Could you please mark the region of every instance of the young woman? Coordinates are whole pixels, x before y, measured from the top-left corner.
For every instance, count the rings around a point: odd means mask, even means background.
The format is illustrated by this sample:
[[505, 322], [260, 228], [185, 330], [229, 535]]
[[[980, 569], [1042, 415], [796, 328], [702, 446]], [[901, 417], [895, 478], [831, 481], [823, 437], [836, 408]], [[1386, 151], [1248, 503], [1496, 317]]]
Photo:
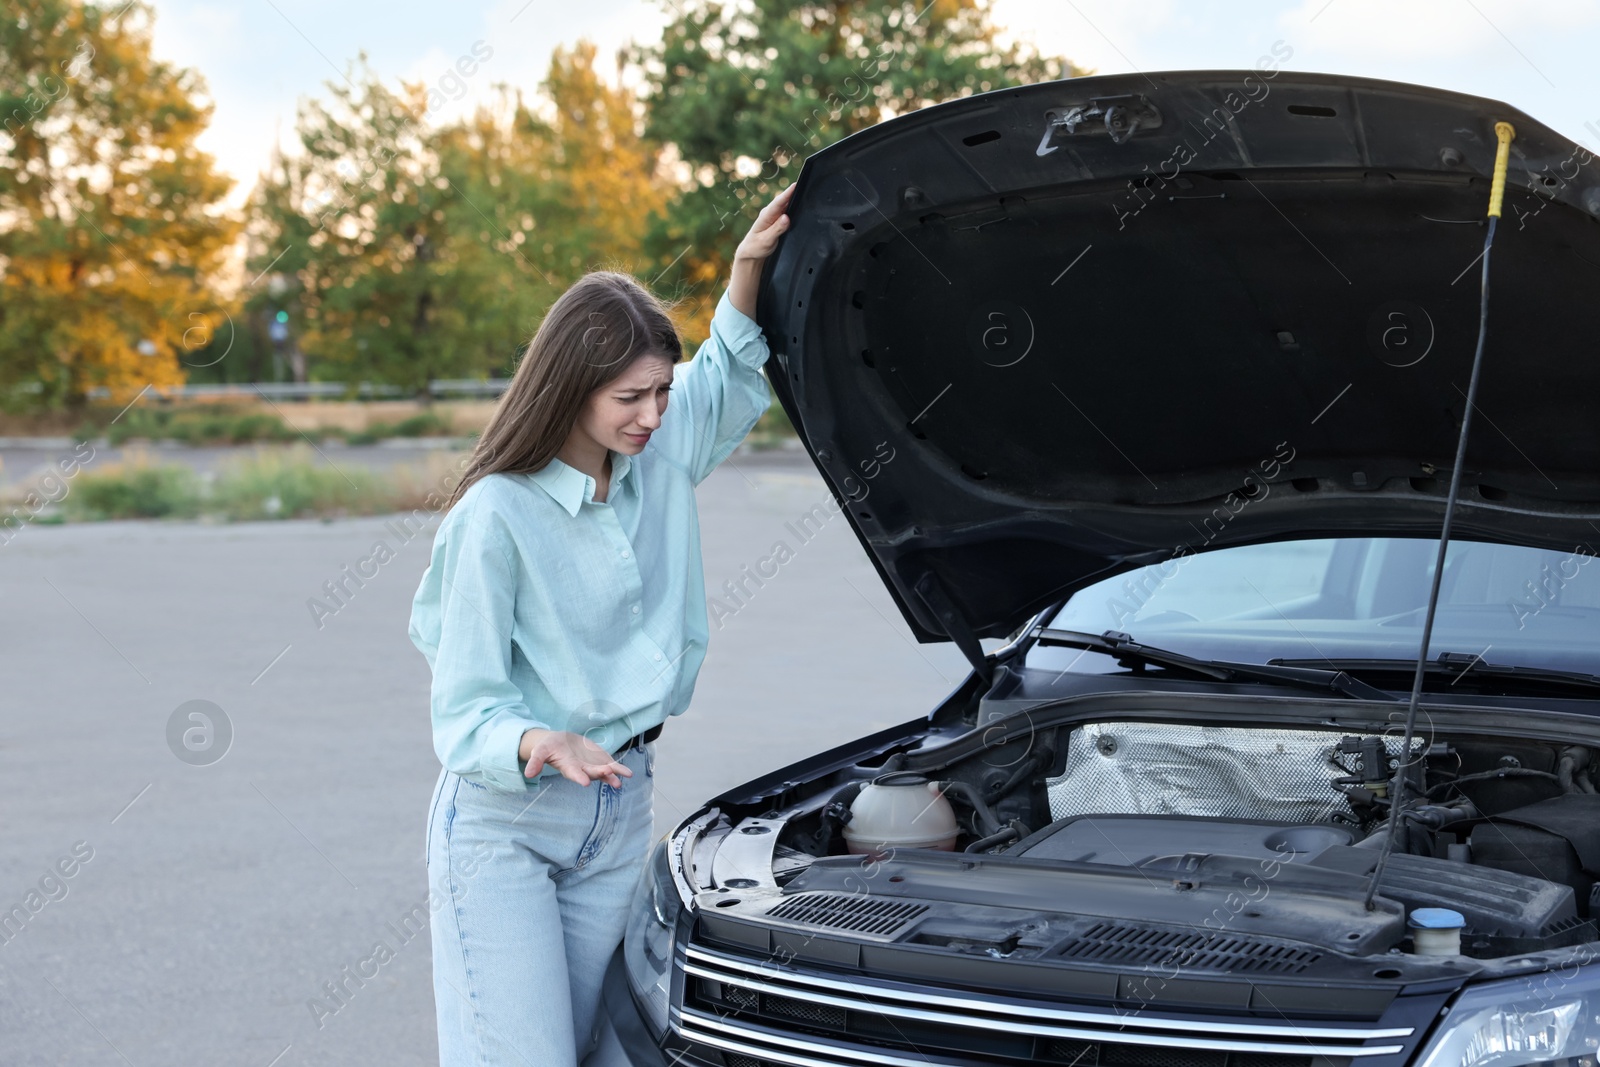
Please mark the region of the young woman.
[[687, 709], [709, 636], [694, 487], [735, 449], [771, 401], [761, 370], [769, 350], [752, 315], [763, 263], [788, 225], [789, 186], [764, 208], [734, 254], [731, 280], [713, 315], [710, 336], [689, 364], [663, 304], [625, 273], [590, 272], [556, 300], [535, 333], [439, 524], [430, 561], [413, 601], [409, 634], [432, 668], [431, 715], [435, 751], [442, 762], [426, 833], [435, 996], [441, 1065], [573, 1065], [592, 1048], [602, 976], [622, 937], [630, 897], [652, 840], [654, 739], [664, 719]]

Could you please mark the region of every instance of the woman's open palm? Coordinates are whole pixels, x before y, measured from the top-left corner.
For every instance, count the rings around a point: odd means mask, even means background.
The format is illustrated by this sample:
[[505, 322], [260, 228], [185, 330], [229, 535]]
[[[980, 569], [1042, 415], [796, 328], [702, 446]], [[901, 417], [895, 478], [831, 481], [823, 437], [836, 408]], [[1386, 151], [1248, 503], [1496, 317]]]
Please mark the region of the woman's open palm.
[[573, 732], [530, 729], [524, 733], [522, 746], [527, 763], [525, 777], [536, 777], [547, 764], [554, 767], [565, 777], [584, 787], [594, 780], [601, 779], [614, 788], [621, 788], [621, 777], [632, 777], [632, 769], [613, 759], [609, 752], [585, 736]]

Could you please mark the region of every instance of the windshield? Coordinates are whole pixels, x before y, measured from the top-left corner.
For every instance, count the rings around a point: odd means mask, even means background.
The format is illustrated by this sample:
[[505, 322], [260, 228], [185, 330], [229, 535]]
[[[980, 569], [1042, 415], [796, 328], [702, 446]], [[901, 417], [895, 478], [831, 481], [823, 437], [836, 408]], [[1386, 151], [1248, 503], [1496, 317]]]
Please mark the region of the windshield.
[[[1131, 634], [1137, 641], [1201, 658], [1256, 662], [1278, 659], [1416, 659], [1438, 540], [1409, 538], [1338, 538], [1235, 547], [1183, 556], [1110, 578], [1075, 593], [1049, 626], [1098, 634], [1111, 630]], [[1446, 652], [1480, 655], [1488, 663], [1600, 673], [1600, 567], [1586, 548], [1567, 552], [1454, 540], [1449, 546], [1429, 659]], [[1096, 672], [1120, 669], [1108, 657], [1064, 648], [1034, 647], [1027, 656], [1030, 667]]]

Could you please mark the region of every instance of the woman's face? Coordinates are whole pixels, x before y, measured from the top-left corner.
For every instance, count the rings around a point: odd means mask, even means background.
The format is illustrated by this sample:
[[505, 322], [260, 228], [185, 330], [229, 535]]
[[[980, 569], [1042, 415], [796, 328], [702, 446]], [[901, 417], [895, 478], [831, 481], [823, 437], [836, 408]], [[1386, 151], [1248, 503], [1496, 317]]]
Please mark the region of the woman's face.
[[619, 377], [592, 392], [585, 403], [574, 426], [574, 432], [586, 436], [603, 448], [634, 456], [643, 450], [654, 430], [658, 428], [668, 403], [668, 392], [673, 379], [673, 363], [664, 356], [652, 354], [636, 358]]

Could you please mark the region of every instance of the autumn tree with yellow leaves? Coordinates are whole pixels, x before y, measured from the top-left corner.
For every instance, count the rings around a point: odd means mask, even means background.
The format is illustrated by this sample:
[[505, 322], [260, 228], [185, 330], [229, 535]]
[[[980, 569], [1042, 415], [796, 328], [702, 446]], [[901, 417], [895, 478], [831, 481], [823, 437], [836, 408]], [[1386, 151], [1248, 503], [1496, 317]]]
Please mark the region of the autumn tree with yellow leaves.
[[[620, 51], [615, 79], [606, 77], [593, 43], [557, 48], [535, 93], [502, 84], [466, 119], [434, 123], [426, 84], [383, 85], [365, 62], [300, 107], [291, 140], [253, 189], [243, 221], [219, 209], [230, 183], [194, 145], [212, 113], [199, 74], [152, 58], [150, 0], [11, 0], [0, 21], [0, 411], [77, 409], [98, 385], [123, 404], [145, 387], [183, 385], [191, 368], [208, 380], [237, 380], [263, 372], [259, 355], [275, 343], [298, 380], [388, 383], [425, 396], [430, 379], [508, 377], [543, 315], [559, 294], [590, 269], [626, 270], [668, 298], [690, 350], [702, 339], [737, 242], [757, 210], [796, 175], [804, 156], [887, 117], [945, 99], [1076, 72], [1070, 63], [997, 42], [987, 0], [677, 0], [661, 41]], [[230, 306], [215, 275], [242, 228], [248, 285]], [[624, 87], [624, 62], [643, 72], [643, 93]], [[493, 57], [488, 41], [475, 43], [468, 67]]]
[[0, 12], [0, 355], [0, 408], [7, 411], [79, 409], [94, 386], [109, 388], [113, 402], [128, 402], [146, 386], [182, 385], [185, 356], [209, 344], [229, 315], [215, 276], [239, 226], [217, 207], [232, 183], [194, 143], [211, 118], [203, 81], [196, 72], [154, 59], [151, 52], [151, 7], [143, 0], [122, 0], [104, 6], [77, 0], [10, 0]]

